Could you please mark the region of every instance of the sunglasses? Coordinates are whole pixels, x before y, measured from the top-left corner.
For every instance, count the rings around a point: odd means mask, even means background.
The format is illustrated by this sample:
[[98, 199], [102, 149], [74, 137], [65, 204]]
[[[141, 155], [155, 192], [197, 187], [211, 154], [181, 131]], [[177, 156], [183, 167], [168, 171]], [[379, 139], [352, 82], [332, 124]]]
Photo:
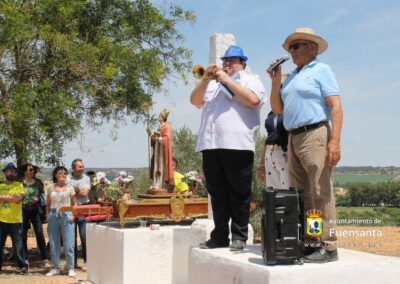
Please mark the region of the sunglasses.
[[310, 43], [308, 42], [298, 42], [291, 44], [289, 47], [289, 51], [293, 50], [297, 50], [301, 45], [306, 45]]
[[34, 170], [33, 168], [28, 168], [24, 171], [31, 172], [35, 171]]

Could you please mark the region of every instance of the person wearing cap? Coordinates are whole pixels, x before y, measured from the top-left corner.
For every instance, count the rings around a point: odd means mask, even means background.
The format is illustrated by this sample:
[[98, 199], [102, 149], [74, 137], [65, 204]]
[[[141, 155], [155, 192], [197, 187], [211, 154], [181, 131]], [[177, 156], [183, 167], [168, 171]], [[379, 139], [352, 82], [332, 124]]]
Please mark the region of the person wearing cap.
[[18, 174], [17, 169], [13, 163], [8, 163], [3, 169], [2, 171], [6, 179], [4, 183], [0, 184], [0, 272], [2, 268], [2, 257], [5, 240], [8, 235], [11, 237], [16, 261], [20, 274], [27, 274], [28, 270], [28, 265], [23, 252], [22, 229], [22, 223], [23, 219], [22, 212], [22, 201], [25, 194], [25, 191], [22, 184], [16, 181]]
[[283, 44], [283, 48], [290, 53], [293, 63], [298, 67], [289, 75], [280, 89], [281, 75], [281, 65], [276, 71], [269, 74], [272, 82], [271, 91], [271, 107], [274, 112], [284, 114], [284, 126], [289, 131], [288, 158], [290, 181], [295, 188], [304, 190], [304, 209], [306, 218], [307, 211], [315, 209], [322, 212], [323, 229], [322, 234], [315, 238], [305, 235], [306, 246], [310, 248], [304, 262], [319, 263], [334, 261], [338, 260], [336, 234], [331, 234], [334, 222], [329, 222], [336, 218], [335, 200], [331, 177], [333, 168], [339, 161], [341, 156], [340, 147], [340, 139], [343, 115], [340, 97], [340, 90], [335, 76], [330, 67], [317, 59], [317, 56], [327, 50], [328, 44], [326, 40], [319, 36], [310, 28], [298, 28], [295, 32], [289, 35]]
[[222, 59], [223, 70], [216, 68], [216, 64], [211, 64], [207, 69], [203, 78], [191, 93], [190, 102], [197, 107], [202, 108], [201, 122], [195, 151], [202, 152], [203, 162], [203, 169], [206, 181], [207, 190], [211, 197], [211, 202], [215, 227], [207, 241], [200, 244], [201, 248], [209, 249], [220, 247], [228, 247], [230, 243], [229, 234], [229, 222], [231, 218], [231, 226], [232, 242], [229, 250], [238, 251], [244, 249], [248, 236], [248, 228], [251, 196], [252, 174], [256, 138], [258, 134], [260, 123], [260, 109], [266, 98], [264, 86], [257, 76], [245, 72], [246, 63], [248, 59], [244, 54], [241, 47], [233, 45], [228, 47]]

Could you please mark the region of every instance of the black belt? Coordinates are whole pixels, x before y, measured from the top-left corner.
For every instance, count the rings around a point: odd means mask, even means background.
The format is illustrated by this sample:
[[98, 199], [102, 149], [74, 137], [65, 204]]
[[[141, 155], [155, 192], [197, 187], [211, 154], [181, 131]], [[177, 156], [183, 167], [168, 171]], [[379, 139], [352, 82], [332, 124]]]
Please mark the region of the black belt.
[[289, 133], [293, 135], [302, 133], [307, 131], [310, 130], [317, 128], [323, 125], [326, 125], [327, 122], [323, 121], [323, 122], [314, 123], [314, 124], [305, 125], [295, 129], [290, 130]]

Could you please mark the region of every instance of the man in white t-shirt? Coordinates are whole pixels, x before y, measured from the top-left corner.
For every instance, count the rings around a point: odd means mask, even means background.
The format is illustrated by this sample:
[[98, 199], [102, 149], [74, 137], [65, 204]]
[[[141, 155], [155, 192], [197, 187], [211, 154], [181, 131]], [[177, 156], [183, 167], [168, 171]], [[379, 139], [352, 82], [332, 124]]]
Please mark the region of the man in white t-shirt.
[[255, 146], [255, 142], [258, 134], [260, 122], [260, 109], [266, 98], [264, 87], [258, 76], [244, 72], [248, 58], [244, 55], [241, 47], [233, 45], [229, 47], [222, 58], [223, 64], [223, 70], [216, 68], [216, 64], [211, 64], [206, 70], [203, 78], [193, 91], [190, 100], [192, 104], [203, 109], [197, 143], [196, 150], [202, 152], [203, 158], [203, 168], [208, 192], [211, 198], [215, 226], [208, 241], [200, 244], [201, 248], [229, 247], [229, 220], [232, 219], [231, 226], [232, 242], [229, 250], [238, 251], [244, 249], [248, 236], [248, 228], [251, 196], [252, 174]]
[[[66, 183], [74, 187], [77, 201], [77, 205], [82, 205], [89, 204], [89, 193], [91, 185], [90, 178], [83, 173], [85, 168], [82, 159], [75, 159], [72, 163], [72, 173], [68, 175]], [[76, 233], [78, 230], [80, 238], [82, 250], [82, 254], [84, 262], [82, 269], [83, 271], [87, 270], [86, 262], [87, 258], [86, 253], [86, 221], [84, 217], [78, 217], [75, 219], [76, 227]], [[75, 234], [75, 267], [77, 267], [77, 234]]]

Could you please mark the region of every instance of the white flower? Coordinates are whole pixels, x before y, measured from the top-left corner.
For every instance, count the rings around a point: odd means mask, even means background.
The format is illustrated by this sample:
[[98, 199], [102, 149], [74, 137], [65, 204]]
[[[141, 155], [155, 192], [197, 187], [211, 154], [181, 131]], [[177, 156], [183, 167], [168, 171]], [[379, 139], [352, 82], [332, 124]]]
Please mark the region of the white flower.
[[97, 180], [101, 180], [102, 178], [106, 178], [106, 174], [103, 172], [97, 172], [96, 175]]
[[121, 171], [118, 173], [118, 177], [119, 176], [123, 178], [127, 177], [127, 173], [125, 171]]

